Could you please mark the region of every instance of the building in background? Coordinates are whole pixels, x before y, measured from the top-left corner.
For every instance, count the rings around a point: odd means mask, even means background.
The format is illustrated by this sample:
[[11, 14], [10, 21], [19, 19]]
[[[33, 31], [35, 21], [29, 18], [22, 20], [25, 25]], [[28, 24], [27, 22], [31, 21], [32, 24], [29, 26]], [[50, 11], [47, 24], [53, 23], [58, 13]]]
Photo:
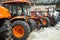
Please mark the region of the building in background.
[[60, 5], [60, 0], [30, 0], [32, 4], [32, 8], [31, 9], [34, 7], [35, 8], [36, 6], [36, 9], [38, 5], [38, 9], [40, 7], [53, 7], [60, 10], [60, 6], [59, 3]]
[[1, 5], [4, 0], [0, 0], [0, 5]]
[[[59, 3], [60, 5], [60, 0], [29, 0], [32, 4], [32, 8], [34, 6], [35, 7], [39, 7], [37, 8], [44, 6], [42, 7], [46, 7], [47, 6], [48, 7], [49, 6], [53, 7], [57, 7], [55, 8], [60, 10], [60, 6]], [[5, 0], [0, 0], [0, 4], [3, 4], [1, 3]]]

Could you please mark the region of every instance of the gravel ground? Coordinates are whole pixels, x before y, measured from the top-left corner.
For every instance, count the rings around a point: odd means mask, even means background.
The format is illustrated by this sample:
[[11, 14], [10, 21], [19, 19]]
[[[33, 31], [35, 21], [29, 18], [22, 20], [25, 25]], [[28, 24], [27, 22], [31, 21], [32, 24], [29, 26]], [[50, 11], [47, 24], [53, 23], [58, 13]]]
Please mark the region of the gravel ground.
[[55, 25], [57, 26], [45, 28], [43, 29], [38, 30], [40, 31], [35, 30], [31, 33], [27, 39], [28, 40], [60, 40], [60, 22], [57, 24]]

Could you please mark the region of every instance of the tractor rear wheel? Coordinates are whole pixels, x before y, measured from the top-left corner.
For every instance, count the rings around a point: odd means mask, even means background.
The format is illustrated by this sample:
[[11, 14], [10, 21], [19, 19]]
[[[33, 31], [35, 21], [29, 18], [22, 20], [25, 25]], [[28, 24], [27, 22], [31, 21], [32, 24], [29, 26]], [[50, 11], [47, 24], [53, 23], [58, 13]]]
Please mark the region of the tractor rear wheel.
[[57, 23], [57, 21], [53, 18], [51, 18], [51, 26], [55, 26]]
[[[4, 27], [1, 29], [5, 31], [2, 32], [2, 35], [4, 39], [5, 40], [9, 40], [11, 36], [11, 31], [10, 20], [9, 19], [5, 19], [5, 21], [2, 27]], [[2, 39], [1, 38], [1, 40], [2, 40]]]
[[12, 28], [12, 36], [14, 40], [25, 40], [28, 36], [30, 32], [30, 28], [28, 24], [24, 21], [21, 21], [17, 20], [15, 21], [11, 24]]
[[29, 27], [30, 25], [31, 32], [38, 27], [36, 21], [32, 19], [29, 19], [28, 21]]

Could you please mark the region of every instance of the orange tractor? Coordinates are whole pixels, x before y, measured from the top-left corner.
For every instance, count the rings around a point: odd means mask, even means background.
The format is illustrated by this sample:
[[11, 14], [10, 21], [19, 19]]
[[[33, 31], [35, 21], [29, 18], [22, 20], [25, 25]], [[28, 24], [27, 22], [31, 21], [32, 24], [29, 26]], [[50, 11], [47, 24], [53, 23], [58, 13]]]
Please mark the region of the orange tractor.
[[10, 20], [11, 16], [9, 11], [7, 10], [9, 9], [7, 9], [2, 6], [0, 6], [0, 39], [3, 40], [4, 40], [8, 37], [6, 36], [10, 36], [11, 35], [7, 33], [9, 33], [10, 25], [9, 27], [10, 23]]
[[[54, 11], [49, 11], [48, 8], [45, 8], [45, 10], [41, 10], [41, 9], [39, 11], [37, 11], [39, 14], [38, 14], [39, 16], [38, 16], [39, 18], [42, 19], [42, 23], [45, 27], [51, 26], [51, 25], [53, 26], [56, 25], [57, 22], [56, 21], [54, 17], [53, 14], [55, 14], [53, 13]], [[50, 15], [51, 14], [51, 12], [53, 13], [52, 16]], [[51, 9], [52, 10], [52, 9]], [[39, 15], [40, 14], [40, 15]]]
[[[52, 13], [53, 14], [48, 16], [50, 20], [51, 24], [51, 26], [55, 26], [57, 23], [57, 21], [54, 15], [55, 13], [54, 14], [55, 8], [54, 7], [50, 7], [47, 9], [51, 9], [49, 10], [51, 14], [51, 11]], [[52, 9], [52, 11], [50, 10]]]
[[28, 0], [5, 0], [5, 2], [3, 2], [3, 6], [7, 8], [7, 10], [8, 8], [12, 16], [11, 21], [11, 25], [12, 29], [10, 30], [12, 30], [11, 34], [14, 40], [25, 40], [30, 33], [32, 31], [36, 28], [40, 28], [36, 25], [38, 24], [32, 19], [36, 19], [38, 17], [30, 16], [28, 14], [28, 10], [27, 10], [30, 6], [31, 5], [29, 1], [28, 3]]
[[[49, 9], [49, 8], [45, 10], [47, 10], [50, 12], [46, 12], [44, 15], [44, 17], [46, 17], [50, 20], [50, 24], [51, 26], [55, 26], [57, 23], [56, 19], [54, 17], [54, 9], [53, 8]], [[53, 10], [52, 11], [52, 9], [53, 9]], [[46, 15], [45, 16], [45, 14], [46, 14]]]
[[[26, 0], [5, 0], [5, 2], [3, 2], [3, 6], [4, 6], [9, 9], [10, 12], [12, 16], [11, 20], [11, 24], [12, 30], [11, 28], [12, 32], [12, 37], [16, 40], [21, 40], [19, 39], [23, 40], [26, 39], [30, 32], [34, 30], [35, 28], [40, 29], [42, 25], [43, 28], [43, 26], [47, 26], [48, 23], [46, 18], [42, 18], [41, 16], [35, 15], [37, 14], [33, 12], [29, 13], [28, 10], [29, 12], [28, 8], [29, 8], [31, 4]], [[27, 30], [28, 30], [28, 31], [27, 32]]]
[[[35, 10], [31, 11], [30, 12], [30, 13], [36, 15], [34, 16], [38, 18], [35, 19], [40, 21], [37, 21], [37, 23], [41, 26], [40, 24], [42, 24], [42, 27], [46, 27], [50, 26], [50, 21], [46, 16], [45, 18], [42, 14], [42, 11], [38, 10], [33, 11]], [[38, 23], [38, 22], [39, 22], [40, 23]]]

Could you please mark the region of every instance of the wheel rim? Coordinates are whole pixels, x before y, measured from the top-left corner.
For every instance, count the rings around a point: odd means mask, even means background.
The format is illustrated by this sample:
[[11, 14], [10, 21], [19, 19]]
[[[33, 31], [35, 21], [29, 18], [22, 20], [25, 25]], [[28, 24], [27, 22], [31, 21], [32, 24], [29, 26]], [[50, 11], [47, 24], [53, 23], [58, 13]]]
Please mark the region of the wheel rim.
[[18, 38], [25, 36], [24, 35], [24, 28], [22, 26], [18, 25], [16, 25], [15, 27], [14, 25], [13, 32], [14, 36]]
[[43, 25], [46, 26], [47, 22], [44, 18], [43, 21]]

